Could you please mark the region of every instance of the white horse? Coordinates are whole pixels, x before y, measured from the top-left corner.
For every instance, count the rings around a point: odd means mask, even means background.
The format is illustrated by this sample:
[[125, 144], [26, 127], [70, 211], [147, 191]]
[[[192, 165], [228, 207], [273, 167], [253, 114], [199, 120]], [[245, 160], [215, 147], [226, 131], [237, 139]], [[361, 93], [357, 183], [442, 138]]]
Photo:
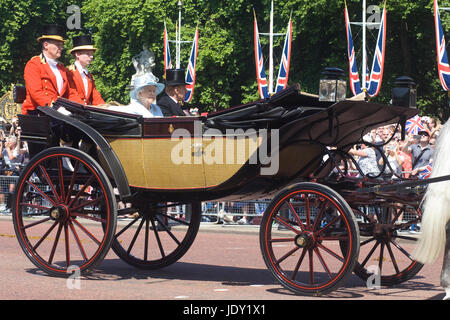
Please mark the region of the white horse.
[[[443, 300], [450, 300], [450, 180], [446, 180], [441, 182], [431, 183], [428, 186], [424, 197], [423, 208], [423, 214], [421, 224], [421, 234], [416, 248], [413, 255], [416, 260], [424, 264], [433, 263], [444, 251], [444, 258], [441, 276], [441, 286], [445, 288], [446, 294]], [[436, 147], [433, 159], [433, 168], [430, 178], [432, 178], [450, 175], [450, 121], [447, 121], [445, 125], [441, 129], [439, 137], [436, 142]]]

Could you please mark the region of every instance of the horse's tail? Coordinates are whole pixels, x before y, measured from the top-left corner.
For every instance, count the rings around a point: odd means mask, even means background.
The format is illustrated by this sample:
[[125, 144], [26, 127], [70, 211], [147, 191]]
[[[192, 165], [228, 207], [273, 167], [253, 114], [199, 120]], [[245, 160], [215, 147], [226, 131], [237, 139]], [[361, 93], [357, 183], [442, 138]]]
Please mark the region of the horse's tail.
[[[421, 234], [419, 238], [418, 245], [413, 254], [414, 259], [422, 263], [431, 263], [435, 261], [444, 250], [446, 238], [446, 224], [450, 219], [450, 180], [440, 182], [432, 183], [428, 185], [424, 200], [423, 213], [421, 225]], [[434, 158], [431, 178], [444, 176], [450, 174], [450, 121], [447, 121], [440, 131], [440, 134], [436, 142], [436, 147], [433, 158]]]
[[422, 263], [433, 263], [440, 255], [444, 251], [446, 239], [446, 224], [450, 217], [450, 201], [449, 201], [439, 193], [433, 194], [430, 189], [426, 195], [423, 207], [424, 211], [421, 224], [421, 233], [418, 242], [418, 244], [413, 254], [414, 259]]

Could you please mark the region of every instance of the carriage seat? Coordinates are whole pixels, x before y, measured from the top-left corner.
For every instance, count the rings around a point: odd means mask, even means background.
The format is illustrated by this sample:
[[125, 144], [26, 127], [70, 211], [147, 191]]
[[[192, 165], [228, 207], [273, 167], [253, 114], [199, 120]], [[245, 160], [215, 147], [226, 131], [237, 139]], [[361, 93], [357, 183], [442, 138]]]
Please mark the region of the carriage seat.
[[274, 95], [269, 98], [244, 105], [234, 107], [218, 112], [209, 115], [206, 122], [207, 127], [220, 129], [235, 128], [278, 128], [289, 122], [299, 118], [306, 117], [326, 109], [332, 105], [332, 103], [319, 101], [317, 96], [300, 91], [300, 86], [296, 84]]

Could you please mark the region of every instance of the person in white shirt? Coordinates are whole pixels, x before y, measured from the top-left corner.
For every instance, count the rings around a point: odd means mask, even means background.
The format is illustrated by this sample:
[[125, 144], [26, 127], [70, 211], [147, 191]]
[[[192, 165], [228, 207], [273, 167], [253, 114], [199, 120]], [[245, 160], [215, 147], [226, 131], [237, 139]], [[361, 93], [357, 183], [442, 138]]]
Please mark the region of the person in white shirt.
[[158, 117], [163, 117], [163, 114], [159, 106], [155, 103], [157, 95], [162, 92], [164, 88], [164, 84], [158, 83], [158, 79], [152, 74], [145, 74], [135, 80], [134, 87], [130, 93], [131, 102], [129, 105], [121, 106], [109, 106], [108, 109], [111, 110], [134, 114], [141, 115], [145, 118]]
[[105, 103], [99, 92], [96, 88], [93, 77], [87, 68], [90, 65], [94, 58], [94, 54], [97, 49], [93, 45], [92, 39], [90, 35], [82, 35], [73, 38], [73, 48], [69, 51], [75, 59], [74, 65], [69, 66], [68, 71], [69, 85], [76, 91], [79, 97], [84, 103], [86, 105], [93, 105], [95, 106], [105, 104]]

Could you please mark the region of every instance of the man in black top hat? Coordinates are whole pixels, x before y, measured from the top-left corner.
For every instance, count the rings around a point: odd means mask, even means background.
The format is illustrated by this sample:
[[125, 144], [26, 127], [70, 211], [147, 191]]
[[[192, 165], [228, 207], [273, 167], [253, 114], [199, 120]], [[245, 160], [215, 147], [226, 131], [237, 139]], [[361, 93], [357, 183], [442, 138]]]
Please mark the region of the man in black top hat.
[[181, 107], [184, 101], [186, 93], [185, 70], [183, 69], [167, 69], [166, 72], [166, 81], [165, 83], [166, 87], [165, 94], [160, 98], [159, 98], [157, 103], [160, 107], [165, 117], [176, 116], [186, 116], [187, 114], [183, 111]]
[[74, 55], [75, 60], [74, 64], [68, 67], [69, 73], [68, 71], [69, 84], [75, 90], [86, 105], [100, 105], [105, 103], [100, 94], [96, 88], [94, 80], [87, 68], [93, 60], [95, 51], [98, 49], [94, 47], [91, 35], [82, 35], [73, 38], [73, 48], [68, 52]]

